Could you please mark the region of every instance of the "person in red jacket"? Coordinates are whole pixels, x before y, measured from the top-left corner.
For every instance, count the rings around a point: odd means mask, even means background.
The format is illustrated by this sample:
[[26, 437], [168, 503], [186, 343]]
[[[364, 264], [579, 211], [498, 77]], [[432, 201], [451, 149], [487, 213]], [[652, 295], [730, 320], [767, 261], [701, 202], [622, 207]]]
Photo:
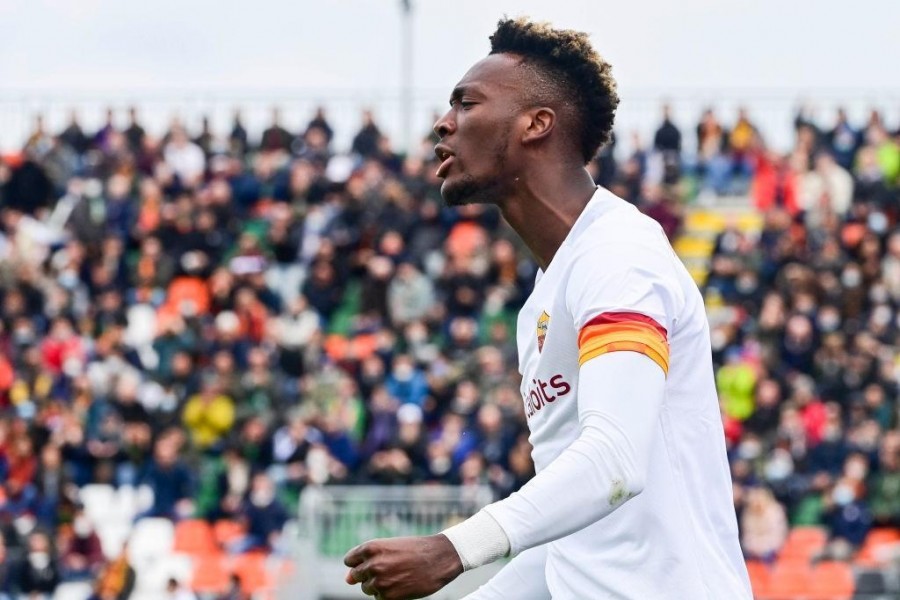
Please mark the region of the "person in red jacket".
[[777, 207], [783, 208], [789, 212], [791, 216], [795, 216], [799, 210], [796, 195], [797, 182], [796, 177], [789, 160], [772, 151], [759, 148], [752, 151], [751, 160], [755, 165], [750, 194], [758, 211], [765, 212]]

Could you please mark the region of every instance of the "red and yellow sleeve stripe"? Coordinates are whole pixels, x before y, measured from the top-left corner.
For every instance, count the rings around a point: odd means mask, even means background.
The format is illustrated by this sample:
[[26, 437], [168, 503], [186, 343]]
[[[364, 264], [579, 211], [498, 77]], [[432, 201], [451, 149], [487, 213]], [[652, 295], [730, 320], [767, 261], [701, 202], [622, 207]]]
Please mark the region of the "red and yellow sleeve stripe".
[[580, 331], [578, 340], [579, 350], [579, 365], [582, 365], [589, 360], [606, 353], [620, 351], [632, 351], [646, 355], [659, 365], [667, 376], [669, 368], [669, 345], [667, 339], [667, 331], [653, 319], [639, 313], [621, 312], [610, 312], [601, 314], [588, 322]]

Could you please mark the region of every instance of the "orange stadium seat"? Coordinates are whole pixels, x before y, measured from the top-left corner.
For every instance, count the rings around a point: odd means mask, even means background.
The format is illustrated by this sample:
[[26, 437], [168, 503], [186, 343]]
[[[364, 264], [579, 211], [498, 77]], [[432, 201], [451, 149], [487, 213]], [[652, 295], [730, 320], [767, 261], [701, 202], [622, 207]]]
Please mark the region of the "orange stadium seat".
[[764, 562], [753, 560], [747, 561], [747, 568], [753, 592], [755, 598], [767, 598], [770, 592], [770, 581], [771, 575], [768, 567]]
[[809, 563], [814, 556], [823, 549], [827, 541], [827, 534], [824, 529], [816, 527], [797, 527], [791, 530], [785, 543], [779, 554], [779, 561], [785, 561]]
[[250, 552], [234, 557], [233, 568], [233, 572], [240, 578], [242, 590], [248, 593], [254, 594], [258, 592], [264, 591], [272, 585], [271, 579], [266, 569], [266, 562], [267, 554], [260, 552]]
[[342, 360], [348, 352], [350, 342], [345, 336], [334, 334], [326, 336], [323, 347], [327, 355], [334, 360]]
[[214, 554], [218, 553], [218, 548], [215, 542], [212, 529], [206, 521], [194, 519], [181, 521], [176, 524], [175, 531], [174, 551], [184, 553], [192, 556]]
[[877, 544], [875, 545], [890, 544], [900, 542], [900, 529], [894, 528], [877, 528], [870, 531], [867, 536], [865, 542], [867, 544]]
[[853, 595], [855, 586], [853, 573], [851, 568], [847, 563], [829, 561], [820, 563], [813, 569], [809, 600], [849, 600]]
[[230, 583], [230, 573], [226, 567], [227, 558], [221, 554], [208, 554], [194, 557], [193, 570], [193, 575], [191, 583], [191, 589], [197, 592], [206, 593], [220, 593], [226, 590]]
[[876, 567], [881, 565], [883, 561], [879, 554], [879, 550], [885, 546], [894, 545], [900, 543], [900, 530], [893, 528], [880, 528], [871, 530], [854, 560], [855, 563], [864, 566]]
[[786, 600], [805, 599], [811, 588], [811, 570], [807, 565], [788, 561], [788, 562], [777, 562], [771, 573], [770, 586], [765, 600]]
[[371, 334], [364, 334], [358, 335], [350, 339], [336, 334], [332, 334], [327, 337], [324, 344], [324, 348], [328, 356], [332, 359], [338, 361], [353, 359], [360, 360], [374, 355], [378, 345], [378, 336]]

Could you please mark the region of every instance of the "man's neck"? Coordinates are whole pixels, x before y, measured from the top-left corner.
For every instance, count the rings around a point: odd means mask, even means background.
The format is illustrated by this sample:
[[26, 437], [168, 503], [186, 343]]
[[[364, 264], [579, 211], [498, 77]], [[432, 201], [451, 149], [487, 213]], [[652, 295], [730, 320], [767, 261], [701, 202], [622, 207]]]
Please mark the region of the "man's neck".
[[546, 270], [577, 219], [596, 190], [596, 186], [586, 169], [581, 168], [574, 170], [560, 170], [555, 177], [544, 174], [519, 178], [513, 196], [499, 205], [505, 219], [520, 236], [531, 251], [542, 270]]

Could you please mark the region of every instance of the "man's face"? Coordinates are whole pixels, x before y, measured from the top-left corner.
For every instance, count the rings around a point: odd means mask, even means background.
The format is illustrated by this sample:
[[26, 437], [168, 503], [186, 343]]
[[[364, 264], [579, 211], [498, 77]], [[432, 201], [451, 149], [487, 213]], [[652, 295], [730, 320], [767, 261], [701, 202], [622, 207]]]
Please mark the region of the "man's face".
[[491, 55], [475, 64], [456, 86], [451, 96], [451, 108], [435, 123], [434, 130], [442, 140], [434, 149], [441, 162], [437, 176], [444, 179], [441, 190], [445, 202], [451, 206], [480, 203], [495, 203], [504, 196], [511, 177], [510, 153], [515, 136], [516, 118], [520, 111], [521, 87], [520, 71], [516, 67], [520, 59], [509, 54]]

